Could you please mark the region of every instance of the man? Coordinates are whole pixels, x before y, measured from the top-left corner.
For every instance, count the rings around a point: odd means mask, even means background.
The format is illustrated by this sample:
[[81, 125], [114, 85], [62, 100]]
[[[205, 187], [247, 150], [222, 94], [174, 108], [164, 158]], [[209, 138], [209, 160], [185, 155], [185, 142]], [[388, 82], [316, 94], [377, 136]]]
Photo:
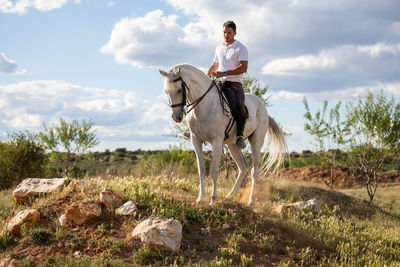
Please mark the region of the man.
[[228, 21], [223, 24], [223, 32], [224, 42], [216, 47], [215, 54], [213, 62], [208, 71], [208, 76], [214, 76], [223, 80], [225, 86], [230, 90], [234, 91], [236, 98], [236, 103], [237, 113], [236, 117], [237, 125], [237, 136], [236, 145], [242, 149], [246, 147], [244, 140], [243, 135], [247, 114], [245, 107], [245, 97], [241, 81], [242, 81], [242, 74], [247, 71], [248, 63], [248, 52], [246, 47], [234, 38], [236, 34], [236, 24], [232, 21]]

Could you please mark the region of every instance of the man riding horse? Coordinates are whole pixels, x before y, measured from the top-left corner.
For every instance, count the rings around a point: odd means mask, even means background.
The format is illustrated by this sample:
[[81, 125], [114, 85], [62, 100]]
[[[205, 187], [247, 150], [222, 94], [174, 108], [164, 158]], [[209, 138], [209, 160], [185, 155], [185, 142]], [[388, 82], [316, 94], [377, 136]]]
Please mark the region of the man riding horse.
[[246, 146], [243, 136], [243, 132], [248, 115], [245, 106], [245, 97], [241, 81], [242, 81], [242, 75], [247, 71], [248, 63], [248, 53], [247, 49], [243, 44], [233, 38], [236, 36], [236, 24], [232, 21], [228, 21], [223, 24], [223, 32], [224, 42], [216, 47], [215, 52], [214, 60], [207, 73], [209, 77], [214, 76], [221, 79], [225, 88], [227, 88], [228, 92], [235, 100], [236, 106], [232, 107], [235, 119], [237, 122], [237, 134], [236, 145], [242, 149]]

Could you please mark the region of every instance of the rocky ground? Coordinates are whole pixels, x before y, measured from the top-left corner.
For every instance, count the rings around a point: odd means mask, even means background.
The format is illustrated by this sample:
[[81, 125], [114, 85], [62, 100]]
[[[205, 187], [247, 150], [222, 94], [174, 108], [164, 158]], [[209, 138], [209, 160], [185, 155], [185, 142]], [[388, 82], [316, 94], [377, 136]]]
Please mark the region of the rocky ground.
[[[110, 180], [94, 179], [84, 182], [64, 181], [62, 187], [58, 184], [53, 191], [40, 192], [37, 185], [33, 183], [34, 192], [27, 199], [24, 195], [30, 190], [19, 187], [14, 191], [14, 200], [19, 203], [3, 216], [1, 226], [6, 228], [19, 212], [32, 209], [40, 213], [40, 217], [34, 224], [30, 218], [29, 224], [25, 222], [15, 231], [3, 232], [0, 241], [0, 266], [58, 266], [62, 265], [83, 266], [88, 262], [93, 266], [168, 265], [218, 265], [271, 266], [283, 264], [308, 266], [327, 259], [335, 259], [337, 255], [334, 249], [306, 231], [299, 231], [297, 223], [291, 225], [291, 216], [303, 217], [301, 210], [286, 204], [291, 197], [290, 190], [269, 187], [268, 191], [261, 192], [269, 199], [259, 198], [256, 210], [252, 210], [241, 204], [240, 199], [226, 200], [220, 199], [216, 207], [195, 204], [197, 193], [197, 183], [190, 179], [169, 177], [155, 177], [137, 178], [127, 177]], [[284, 177], [289, 181], [293, 180], [338, 188], [350, 188], [361, 186], [361, 178], [345, 169], [337, 168], [332, 171], [334, 179], [331, 185], [331, 169], [323, 167], [309, 167], [280, 171], [279, 176]], [[145, 242], [143, 238], [131, 236], [135, 228], [143, 221], [154, 218], [167, 219], [172, 218], [182, 226], [178, 248], [173, 249]], [[326, 204], [331, 214], [335, 203], [344, 203], [342, 209], [353, 211], [355, 206], [360, 211], [358, 215], [364, 216], [364, 210], [370, 209], [367, 204], [336, 192], [312, 187], [302, 187], [295, 192], [302, 198], [318, 197], [322, 205]], [[117, 207], [131, 200], [135, 205], [127, 215], [116, 214]], [[384, 175], [384, 183], [399, 183], [399, 171]], [[319, 216], [303, 218], [312, 224]], [[170, 236], [175, 236], [176, 229], [172, 233], [158, 228], [157, 233], [168, 232]], [[88, 214], [91, 208], [94, 214], [81, 219]], [[335, 223], [339, 223], [338, 218], [332, 217]], [[64, 215], [67, 221], [59, 220]], [[270, 182], [260, 181], [260, 185]], [[45, 190], [52, 186], [46, 185]]]

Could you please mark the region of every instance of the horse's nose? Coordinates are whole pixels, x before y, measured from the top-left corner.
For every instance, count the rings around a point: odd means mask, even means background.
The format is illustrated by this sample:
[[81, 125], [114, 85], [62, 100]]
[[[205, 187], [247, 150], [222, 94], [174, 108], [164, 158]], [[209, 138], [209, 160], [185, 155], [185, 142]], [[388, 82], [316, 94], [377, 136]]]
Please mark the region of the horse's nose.
[[178, 123], [182, 121], [183, 117], [183, 115], [179, 114], [181, 115], [174, 116], [174, 115], [173, 113], [172, 117], [174, 121], [178, 122]]

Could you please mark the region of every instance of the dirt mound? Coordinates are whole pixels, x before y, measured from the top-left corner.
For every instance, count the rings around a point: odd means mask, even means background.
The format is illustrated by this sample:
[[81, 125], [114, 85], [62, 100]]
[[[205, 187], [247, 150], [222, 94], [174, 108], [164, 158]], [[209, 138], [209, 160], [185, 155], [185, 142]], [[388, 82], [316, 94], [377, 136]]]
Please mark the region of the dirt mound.
[[[278, 172], [278, 175], [286, 179], [326, 186], [328, 187], [341, 189], [362, 187], [364, 185], [363, 181], [364, 181], [362, 174], [348, 168], [338, 167], [332, 168], [324, 166], [314, 166], [312, 167], [307, 167], [288, 169], [283, 169]], [[400, 171], [392, 171], [381, 174], [381, 183], [396, 183], [400, 182]]]
[[[332, 252], [320, 242], [304, 234], [300, 234], [294, 229], [271, 219], [261, 220], [260, 215], [238, 204], [231, 204], [223, 203], [223, 208], [227, 210], [234, 210], [237, 217], [236, 222], [231, 223], [229, 229], [223, 229], [221, 222], [210, 222], [210, 235], [203, 235], [200, 230], [208, 227], [202, 222], [192, 222], [184, 227], [182, 248], [179, 254], [193, 263], [201, 264], [205, 261], [209, 261], [221, 256], [221, 247], [236, 247], [239, 256], [233, 256], [233, 264], [241, 264], [240, 255], [243, 253], [252, 258], [255, 265], [273, 265], [283, 261], [292, 261], [294, 255], [309, 247], [315, 251], [315, 256], [318, 260], [329, 256]], [[131, 232], [136, 224], [143, 219], [119, 216], [103, 207], [103, 211], [101, 217], [81, 225], [66, 229], [61, 229], [57, 222], [57, 218], [63, 213], [65, 209], [76, 197], [73, 193], [56, 199], [39, 208], [42, 215], [38, 229], [47, 230], [52, 233], [53, 237], [37, 242], [28, 234], [15, 238], [15, 242], [6, 249], [12, 252], [12, 257], [20, 262], [29, 258], [31, 264], [35, 265], [44, 261], [52, 265], [59, 263], [59, 259], [73, 258], [76, 252], [92, 259], [98, 259], [105, 256], [113, 260], [117, 260], [128, 266], [137, 264], [131, 254], [141, 249], [142, 245], [138, 242], [125, 243], [126, 236]], [[159, 256], [156, 252], [153, 256], [149, 256], [141, 264], [145, 265], [159, 263]], [[261, 236], [272, 236], [271, 247], [263, 246], [260, 240]], [[146, 209], [138, 210], [143, 218], [151, 216], [151, 211]], [[255, 226], [253, 231], [244, 227], [244, 222]], [[236, 245], [228, 244], [227, 239], [237, 243]], [[257, 229], [257, 236], [254, 235]]]

